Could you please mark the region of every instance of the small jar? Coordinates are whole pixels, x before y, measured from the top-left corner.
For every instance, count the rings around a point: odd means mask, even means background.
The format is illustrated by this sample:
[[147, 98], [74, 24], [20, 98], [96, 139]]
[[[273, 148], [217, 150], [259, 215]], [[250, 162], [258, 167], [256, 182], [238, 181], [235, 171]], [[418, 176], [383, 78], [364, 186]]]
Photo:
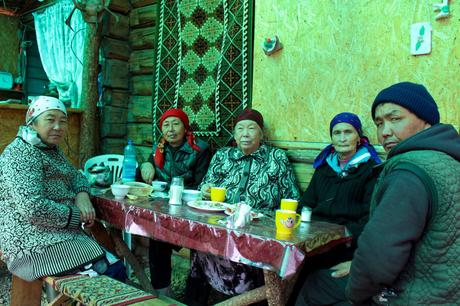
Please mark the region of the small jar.
[[310, 207], [304, 206], [301, 211], [301, 221], [304, 222], [310, 222], [311, 220], [311, 215], [312, 211]]
[[184, 185], [183, 178], [181, 177], [174, 177], [172, 180], [169, 192], [169, 204], [176, 205], [182, 205], [182, 193], [184, 189]]

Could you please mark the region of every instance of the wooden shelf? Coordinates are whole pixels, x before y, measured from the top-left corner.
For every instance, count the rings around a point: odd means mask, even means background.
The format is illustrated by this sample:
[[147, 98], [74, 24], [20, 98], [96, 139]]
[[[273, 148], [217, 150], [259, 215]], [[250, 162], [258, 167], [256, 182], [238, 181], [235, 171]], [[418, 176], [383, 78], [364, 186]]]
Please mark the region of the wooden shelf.
[[23, 101], [24, 99], [24, 93], [21, 91], [14, 90], [10, 90], [0, 89], [0, 101], [11, 99], [13, 99]]

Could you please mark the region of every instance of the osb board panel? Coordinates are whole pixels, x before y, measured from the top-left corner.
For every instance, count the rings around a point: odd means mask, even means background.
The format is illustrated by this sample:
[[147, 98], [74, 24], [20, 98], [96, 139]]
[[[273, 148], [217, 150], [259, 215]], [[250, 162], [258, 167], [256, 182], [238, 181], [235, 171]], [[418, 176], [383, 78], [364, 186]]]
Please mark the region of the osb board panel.
[[[375, 144], [375, 129], [370, 116], [370, 106], [378, 91], [396, 82], [408, 80], [425, 84], [439, 105], [442, 122], [451, 123], [458, 129], [460, 122], [460, 99], [458, 85], [460, 81], [460, 17], [460, 1], [450, 1], [452, 18], [435, 22], [431, 6], [427, 1], [392, 0], [384, 1], [331, 1], [256, 0], [253, 93], [253, 107], [261, 111], [266, 121], [268, 138], [278, 140], [330, 142], [328, 126], [333, 115], [343, 111], [354, 111], [363, 119], [364, 129]], [[409, 37], [410, 23], [431, 20], [433, 27], [433, 51], [431, 55], [414, 57], [409, 54]], [[271, 57], [266, 56], [260, 47], [265, 36], [278, 35], [285, 48]]]
[[19, 41], [17, 33], [18, 29], [19, 19], [18, 17], [13, 17], [2, 15], [0, 15], [0, 56], [0, 70], [7, 71], [15, 75], [17, 74], [17, 67], [19, 51]]
[[[0, 154], [8, 144], [12, 142], [18, 131], [19, 126], [24, 123], [27, 106], [14, 107], [16, 106], [9, 107], [9, 105], [2, 105], [0, 108]], [[67, 135], [63, 142], [60, 145], [65, 154], [70, 160], [75, 167], [80, 168], [78, 161], [79, 153], [80, 118], [82, 113], [69, 111], [69, 122]]]

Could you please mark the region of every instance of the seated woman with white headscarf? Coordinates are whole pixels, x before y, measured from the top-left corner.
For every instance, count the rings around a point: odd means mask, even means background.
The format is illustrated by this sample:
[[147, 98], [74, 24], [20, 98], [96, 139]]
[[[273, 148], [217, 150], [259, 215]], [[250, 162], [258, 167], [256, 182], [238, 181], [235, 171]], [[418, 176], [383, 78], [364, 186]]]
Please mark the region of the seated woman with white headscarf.
[[22, 279], [30, 281], [46, 276], [68, 274], [90, 269], [98, 273], [108, 275], [123, 281], [126, 277], [123, 264], [107, 252], [81, 229], [82, 224], [92, 225], [96, 214], [89, 197], [89, 184], [85, 177], [71, 165], [57, 145], [63, 141], [68, 128], [68, 121], [66, 108], [60, 100], [52, 97], [40, 96], [30, 106], [27, 112], [25, 125], [20, 127], [17, 136], [5, 149], [0, 158], [0, 250], [10, 272]]

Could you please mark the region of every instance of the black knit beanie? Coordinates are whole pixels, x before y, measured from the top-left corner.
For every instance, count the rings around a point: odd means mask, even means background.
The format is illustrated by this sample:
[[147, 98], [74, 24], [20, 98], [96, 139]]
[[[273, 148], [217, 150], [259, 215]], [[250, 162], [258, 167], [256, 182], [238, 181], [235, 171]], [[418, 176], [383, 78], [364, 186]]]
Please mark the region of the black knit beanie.
[[440, 117], [436, 102], [424, 86], [422, 85], [409, 82], [401, 82], [382, 90], [375, 99], [372, 106], [372, 118], [375, 119], [375, 110], [378, 105], [382, 103], [389, 102], [400, 105], [413, 113], [419, 118], [432, 125], [436, 124], [440, 122]]

